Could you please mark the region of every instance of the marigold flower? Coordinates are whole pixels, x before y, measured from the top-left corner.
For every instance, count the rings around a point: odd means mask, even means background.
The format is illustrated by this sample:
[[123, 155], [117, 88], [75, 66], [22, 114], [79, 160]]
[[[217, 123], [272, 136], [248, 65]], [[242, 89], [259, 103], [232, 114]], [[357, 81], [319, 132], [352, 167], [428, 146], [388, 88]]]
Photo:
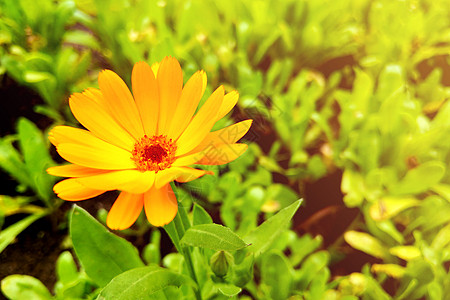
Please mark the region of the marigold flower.
[[193, 164], [208, 165], [218, 165], [227, 163], [239, 157], [247, 148], [246, 144], [236, 143], [250, 128], [252, 120], [246, 120], [216, 131], [210, 132], [214, 124], [228, 113], [235, 106], [239, 94], [235, 91], [225, 94], [223, 85], [216, 89], [195, 114], [197, 107], [204, 93], [206, 85], [206, 74], [202, 71], [196, 72], [183, 87], [182, 70], [177, 60], [171, 57], [165, 57], [159, 65], [150, 66], [144, 62], [135, 63], [132, 73], [132, 94], [122, 79], [111, 70], [104, 70], [99, 75], [99, 89], [90, 88], [81, 93], [74, 93], [69, 100], [70, 108], [76, 118], [87, 130], [65, 126], [56, 126], [50, 131], [49, 138], [59, 154], [71, 164], [49, 168], [48, 173], [53, 175], [70, 178], [58, 182], [54, 187], [55, 193], [64, 200], [77, 201], [91, 198], [110, 190], [120, 190], [121, 192], [108, 214], [107, 225], [112, 229], [126, 229], [134, 223], [144, 207], [145, 213], [150, 223], [156, 226], [162, 226], [172, 221], [177, 212], [177, 201], [170, 185], [170, 181], [187, 182], [211, 172], [188, 167]]

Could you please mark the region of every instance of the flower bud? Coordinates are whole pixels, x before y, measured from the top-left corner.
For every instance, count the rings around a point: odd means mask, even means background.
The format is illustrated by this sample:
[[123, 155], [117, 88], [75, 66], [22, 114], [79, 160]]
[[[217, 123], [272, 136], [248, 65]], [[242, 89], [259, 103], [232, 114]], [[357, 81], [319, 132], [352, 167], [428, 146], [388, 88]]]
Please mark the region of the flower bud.
[[233, 257], [230, 253], [223, 251], [218, 251], [211, 257], [210, 261], [210, 265], [213, 272], [216, 276], [220, 277], [224, 277], [228, 272], [230, 264], [234, 261]]

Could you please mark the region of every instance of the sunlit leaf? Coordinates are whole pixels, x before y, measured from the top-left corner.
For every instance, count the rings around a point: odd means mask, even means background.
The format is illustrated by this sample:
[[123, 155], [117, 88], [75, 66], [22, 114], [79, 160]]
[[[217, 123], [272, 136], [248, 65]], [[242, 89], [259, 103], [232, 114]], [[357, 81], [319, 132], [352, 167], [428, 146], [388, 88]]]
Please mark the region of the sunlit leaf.
[[2, 252], [16, 237], [19, 234], [34, 222], [48, 213], [46, 212], [39, 212], [41, 213], [37, 213], [30, 215], [23, 219], [19, 221], [0, 231], [0, 252]]
[[414, 246], [396, 246], [389, 249], [389, 252], [394, 255], [398, 257], [407, 261], [415, 259], [421, 257], [421, 250]]
[[29, 299], [38, 300], [48, 300], [53, 298], [48, 290], [41, 281], [33, 277], [26, 275], [11, 275], [1, 280], [1, 289], [4, 295], [13, 300]]
[[99, 299], [109, 300], [136, 299], [155, 299], [154, 294], [162, 291], [169, 286], [174, 286], [179, 287], [182, 285], [186, 285], [195, 286], [195, 283], [188, 277], [154, 265], [150, 266], [142, 267], [129, 270], [117, 276], [103, 289], [98, 298]]
[[413, 169], [409, 170], [405, 176], [397, 185], [392, 188], [392, 193], [397, 194], [414, 194], [418, 193], [423, 192], [430, 188], [434, 185], [440, 182], [445, 173], [445, 166], [442, 162], [436, 161], [430, 161], [425, 163], [424, 163]]
[[250, 244], [250, 246], [246, 248], [247, 251], [255, 253], [255, 256], [258, 256], [277, 238], [281, 231], [285, 230], [290, 221], [301, 204], [303, 200], [299, 200], [287, 207], [279, 211], [278, 213], [267, 220], [247, 235], [244, 239], [246, 243]]
[[202, 224], [193, 226], [186, 231], [183, 237], [180, 242], [187, 245], [197, 247], [212, 249], [218, 251], [223, 250], [228, 251], [232, 251], [244, 248], [248, 245], [238, 236], [234, 233], [229, 228], [216, 224]]
[[420, 201], [414, 198], [410, 197], [384, 197], [374, 203], [370, 207], [370, 216], [375, 220], [383, 220], [391, 218], [406, 209], [419, 205]]
[[389, 258], [389, 253], [386, 248], [386, 246], [382, 244], [379, 240], [367, 233], [354, 231], [349, 231], [344, 234], [345, 241], [350, 244], [353, 248], [357, 249], [375, 257], [383, 259]]
[[137, 250], [132, 244], [110, 232], [83, 209], [75, 205], [72, 211], [70, 225], [70, 234], [76, 254], [87, 274], [100, 286], [105, 286], [111, 279], [125, 271], [144, 265], [140, 258]]
[[267, 294], [270, 295], [270, 299], [278, 300], [283, 300], [288, 298], [291, 292], [293, 272], [292, 268], [284, 256], [278, 253], [274, 252], [270, 252], [262, 256], [261, 271], [261, 283], [266, 285]]
[[214, 223], [213, 222], [211, 216], [207, 213], [205, 209], [199, 205], [195, 203], [194, 202], [193, 215], [193, 225], [208, 224]]

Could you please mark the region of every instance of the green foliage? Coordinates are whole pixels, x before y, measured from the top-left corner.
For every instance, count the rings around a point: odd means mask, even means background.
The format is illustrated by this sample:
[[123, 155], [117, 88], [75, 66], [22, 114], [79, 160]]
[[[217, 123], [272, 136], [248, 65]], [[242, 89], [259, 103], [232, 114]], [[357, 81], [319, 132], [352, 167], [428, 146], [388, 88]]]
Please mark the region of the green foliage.
[[241, 249], [248, 245], [240, 238], [228, 228], [217, 224], [201, 224], [189, 228], [184, 234], [180, 242], [183, 246], [183, 244], [191, 246], [212, 249], [218, 251], [222, 250], [227, 251], [233, 251]]
[[35, 110], [51, 117], [60, 122], [64, 121], [59, 112], [64, 108], [62, 106], [71, 89], [84, 76], [91, 61], [90, 51], [77, 51], [73, 48], [63, 47], [63, 43], [68, 42], [66, 38], [66, 27], [72, 23], [75, 12], [75, 6], [73, 1], [60, 1], [56, 2], [45, 0], [40, 2], [38, 6], [27, 0], [15, 1], [5, 0], [0, 3], [0, 15], [2, 19], [0, 26], [2, 37], [0, 44], [4, 52], [0, 60], [0, 68], [7, 72], [14, 80], [23, 85], [29, 86], [36, 90], [45, 102], [47, 106], [36, 106]]
[[146, 267], [136, 268], [122, 273], [116, 277], [102, 290], [97, 299], [165, 299], [161, 298], [163, 293], [167, 298], [167, 293], [179, 295], [176, 291], [170, 290], [169, 287], [174, 286], [179, 287], [186, 284], [195, 285], [189, 277], [181, 275], [157, 266], [148, 266]]
[[38, 219], [47, 214], [45, 213], [34, 213], [8, 227], [0, 232], [0, 252], [4, 250], [14, 239], [21, 232], [25, 229], [31, 224]]
[[[46, 169], [55, 164], [50, 156], [48, 148], [48, 143], [45, 139], [41, 131], [30, 121], [24, 118], [20, 118], [17, 125], [17, 138], [14, 136], [9, 136], [3, 137], [0, 141], [0, 167], [7, 172], [24, 187], [21, 189], [31, 188], [42, 201], [48, 206], [53, 206], [52, 200], [53, 194], [51, 189], [55, 179], [46, 173]], [[12, 145], [17, 140], [20, 152]]]
[[284, 231], [297, 210], [301, 204], [301, 200], [298, 201], [285, 208], [259, 226], [245, 237], [245, 241], [250, 245], [246, 250], [249, 252], [253, 252], [257, 256], [268, 248], [274, 240], [276, 240], [279, 234]]
[[32, 299], [43, 300], [52, 299], [52, 296], [46, 287], [42, 283], [42, 282], [35, 278], [27, 275], [12, 275], [2, 280], [1, 288], [3, 293], [10, 299], [16, 300], [23, 299]]
[[[17, 126], [17, 136], [10, 135], [0, 138], [0, 168], [7, 172], [13, 178], [17, 181], [17, 192], [25, 192], [28, 190], [33, 190], [35, 197], [26, 197], [20, 196], [12, 197], [5, 195], [0, 195], [0, 229], [3, 224], [6, 217], [16, 214], [23, 213], [31, 214], [30, 215], [4, 229], [0, 233], [0, 252], [4, 250], [15, 238], [19, 234], [35, 221], [42, 217], [47, 215], [59, 206], [60, 202], [54, 199], [52, 188], [55, 181], [54, 177], [46, 173], [46, 169], [54, 164], [49, 152], [47, 143], [42, 133], [36, 125], [27, 119], [19, 118]], [[43, 203], [44, 207], [31, 204], [38, 199]], [[13, 146], [17, 141], [18, 147]]]
[[127, 241], [112, 234], [85, 211], [81, 207], [75, 206], [71, 215], [70, 228], [70, 234], [76, 254], [89, 277], [93, 279], [95, 283], [102, 287], [112, 280], [111, 279], [125, 271], [135, 268], [140, 267], [144, 265], [138, 254], [137, 249]]

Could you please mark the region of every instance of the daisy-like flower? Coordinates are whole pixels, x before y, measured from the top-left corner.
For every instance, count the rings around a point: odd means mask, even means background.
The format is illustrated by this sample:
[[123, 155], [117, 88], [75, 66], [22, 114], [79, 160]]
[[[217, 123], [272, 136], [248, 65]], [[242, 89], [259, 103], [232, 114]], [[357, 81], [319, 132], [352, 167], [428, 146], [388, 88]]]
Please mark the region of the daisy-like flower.
[[122, 79], [111, 70], [104, 70], [99, 75], [99, 89], [90, 88], [81, 93], [73, 94], [69, 100], [71, 110], [76, 118], [87, 130], [65, 126], [56, 126], [50, 131], [49, 138], [59, 154], [71, 164], [49, 168], [47, 173], [68, 178], [57, 183], [54, 187], [55, 193], [64, 200], [73, 201], [85, 200], [111, 190], [121, 190], [107, 217], [107, 225], [112, 229], [126, 229], [136, 221], [143, 207], [150, 223], [156, 226], [162, 226], [172, 221], [177, 212], [177, 201], [170, 185], [170, 181], [187, 182], [211, 172], [188, 167], [193, 164], [208, 165], [219, 165], [227, 163], [239, 157], [247, 148], [247, 144], [235, 143], [249, 130], [252, 120], [246, 120], [216, 131], [211, 132], [213, 125], [227, 114], [235, 106], [239, 94], [235, 91], [225, 94], [223, 86], [216, 89], [202, 106], [195, 112], [206, 88], [206, 74], [202, 71], [196, 72], [183, 87], [183, 77], [181, 68], [177, 60], [171, 57], [165, 57], [160, 64], [151, 67], [144, 62], [135, 63], [132, 73], [132, 94]]

